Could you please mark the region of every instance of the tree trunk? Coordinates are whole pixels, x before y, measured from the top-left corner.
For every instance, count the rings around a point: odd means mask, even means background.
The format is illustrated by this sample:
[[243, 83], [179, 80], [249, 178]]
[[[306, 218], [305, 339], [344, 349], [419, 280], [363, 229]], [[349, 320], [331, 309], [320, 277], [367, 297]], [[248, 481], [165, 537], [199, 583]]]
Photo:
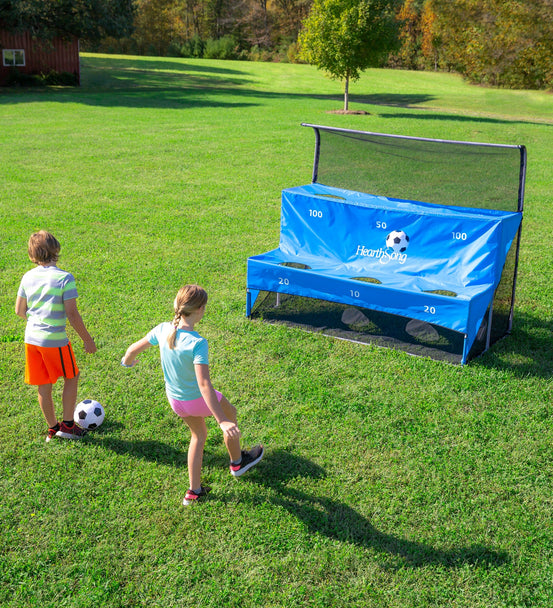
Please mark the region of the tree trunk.
[[349, 101], [349, 76], [346, 76], [344, 90], [344, 111], [348, 111]]

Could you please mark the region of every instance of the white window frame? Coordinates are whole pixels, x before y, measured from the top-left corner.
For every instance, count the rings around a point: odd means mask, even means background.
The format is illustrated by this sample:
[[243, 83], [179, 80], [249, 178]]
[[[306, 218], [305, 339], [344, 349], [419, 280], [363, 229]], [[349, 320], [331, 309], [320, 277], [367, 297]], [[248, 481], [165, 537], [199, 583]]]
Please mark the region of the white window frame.
[[[25, 58], [25, 49], [2, 49], [2, 59], [4, 67], [22, 67], [26, 65]], [[8, 62], [7, 57], [9, 53], [12, 53], [12, 62]]]

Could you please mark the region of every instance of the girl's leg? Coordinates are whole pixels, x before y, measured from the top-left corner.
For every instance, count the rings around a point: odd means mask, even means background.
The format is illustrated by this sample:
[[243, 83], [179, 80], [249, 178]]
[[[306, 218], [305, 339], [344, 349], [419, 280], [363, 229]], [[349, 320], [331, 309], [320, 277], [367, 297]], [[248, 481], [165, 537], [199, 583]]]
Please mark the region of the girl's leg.
[[64, 386], [62, 399], [63, 407], [63, 420], [68, 421], [73, 420], [75, 407], [76, 405], [78, 388], [79, 374], [76, 375], [76, 376], [70, 379], [64, 379]]
[[[240, 460], [241, 456], [240, 437], [227, 438], [225, 435], [224, 439], [231, 461], [236, 462]], [[225, 416], [235, 424], [237, 424], [237, 413], [236, 409], [228, 400], [225, 396], [222, 396], [220, 403]]]
[[52, 394], [52, 384], [44, 384], [38, 386], [38, 400], [43, 414], [49, 427], [52, 428], [56, 426], [57, 422]]
[[207, 437], [207, 429], [204, 417], [188, 416], [183, 419], [191, 430], [191, 438], [188, 453], [188, 466], [190, 489], [195, 490], [201, 487], [201, 472], [204, 448]]

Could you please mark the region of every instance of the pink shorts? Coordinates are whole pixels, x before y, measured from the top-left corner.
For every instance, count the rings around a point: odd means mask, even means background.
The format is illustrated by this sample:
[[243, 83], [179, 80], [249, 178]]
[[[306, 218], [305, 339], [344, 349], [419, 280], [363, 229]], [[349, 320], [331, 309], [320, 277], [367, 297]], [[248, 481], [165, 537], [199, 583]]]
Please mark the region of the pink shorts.
[[[213, 416], [203, 397], [194, 400], [184, 401], [177, 400], [170, 397], [168, 397], [169, 402], [174, 412], [183, 419], [190, 416], [203, 417]], [[220, 402], [223, 396], [220, 392], [215, 390], [218, 401]]]

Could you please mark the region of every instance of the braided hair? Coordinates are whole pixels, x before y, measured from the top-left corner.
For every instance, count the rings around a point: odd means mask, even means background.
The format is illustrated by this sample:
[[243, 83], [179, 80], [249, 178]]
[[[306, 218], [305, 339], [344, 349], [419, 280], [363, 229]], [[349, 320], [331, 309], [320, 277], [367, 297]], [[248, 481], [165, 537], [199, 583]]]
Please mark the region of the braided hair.
[[172, 322], [173, 328], [167, 339], [170, 349], [175, 349], [177, 331], [181, 319], [188, 316], [206, 304], [208, 299], [207, 293], [201, 286], [191, 284], [183, 286], [178, 292], [174, 302], [175, 314]]

